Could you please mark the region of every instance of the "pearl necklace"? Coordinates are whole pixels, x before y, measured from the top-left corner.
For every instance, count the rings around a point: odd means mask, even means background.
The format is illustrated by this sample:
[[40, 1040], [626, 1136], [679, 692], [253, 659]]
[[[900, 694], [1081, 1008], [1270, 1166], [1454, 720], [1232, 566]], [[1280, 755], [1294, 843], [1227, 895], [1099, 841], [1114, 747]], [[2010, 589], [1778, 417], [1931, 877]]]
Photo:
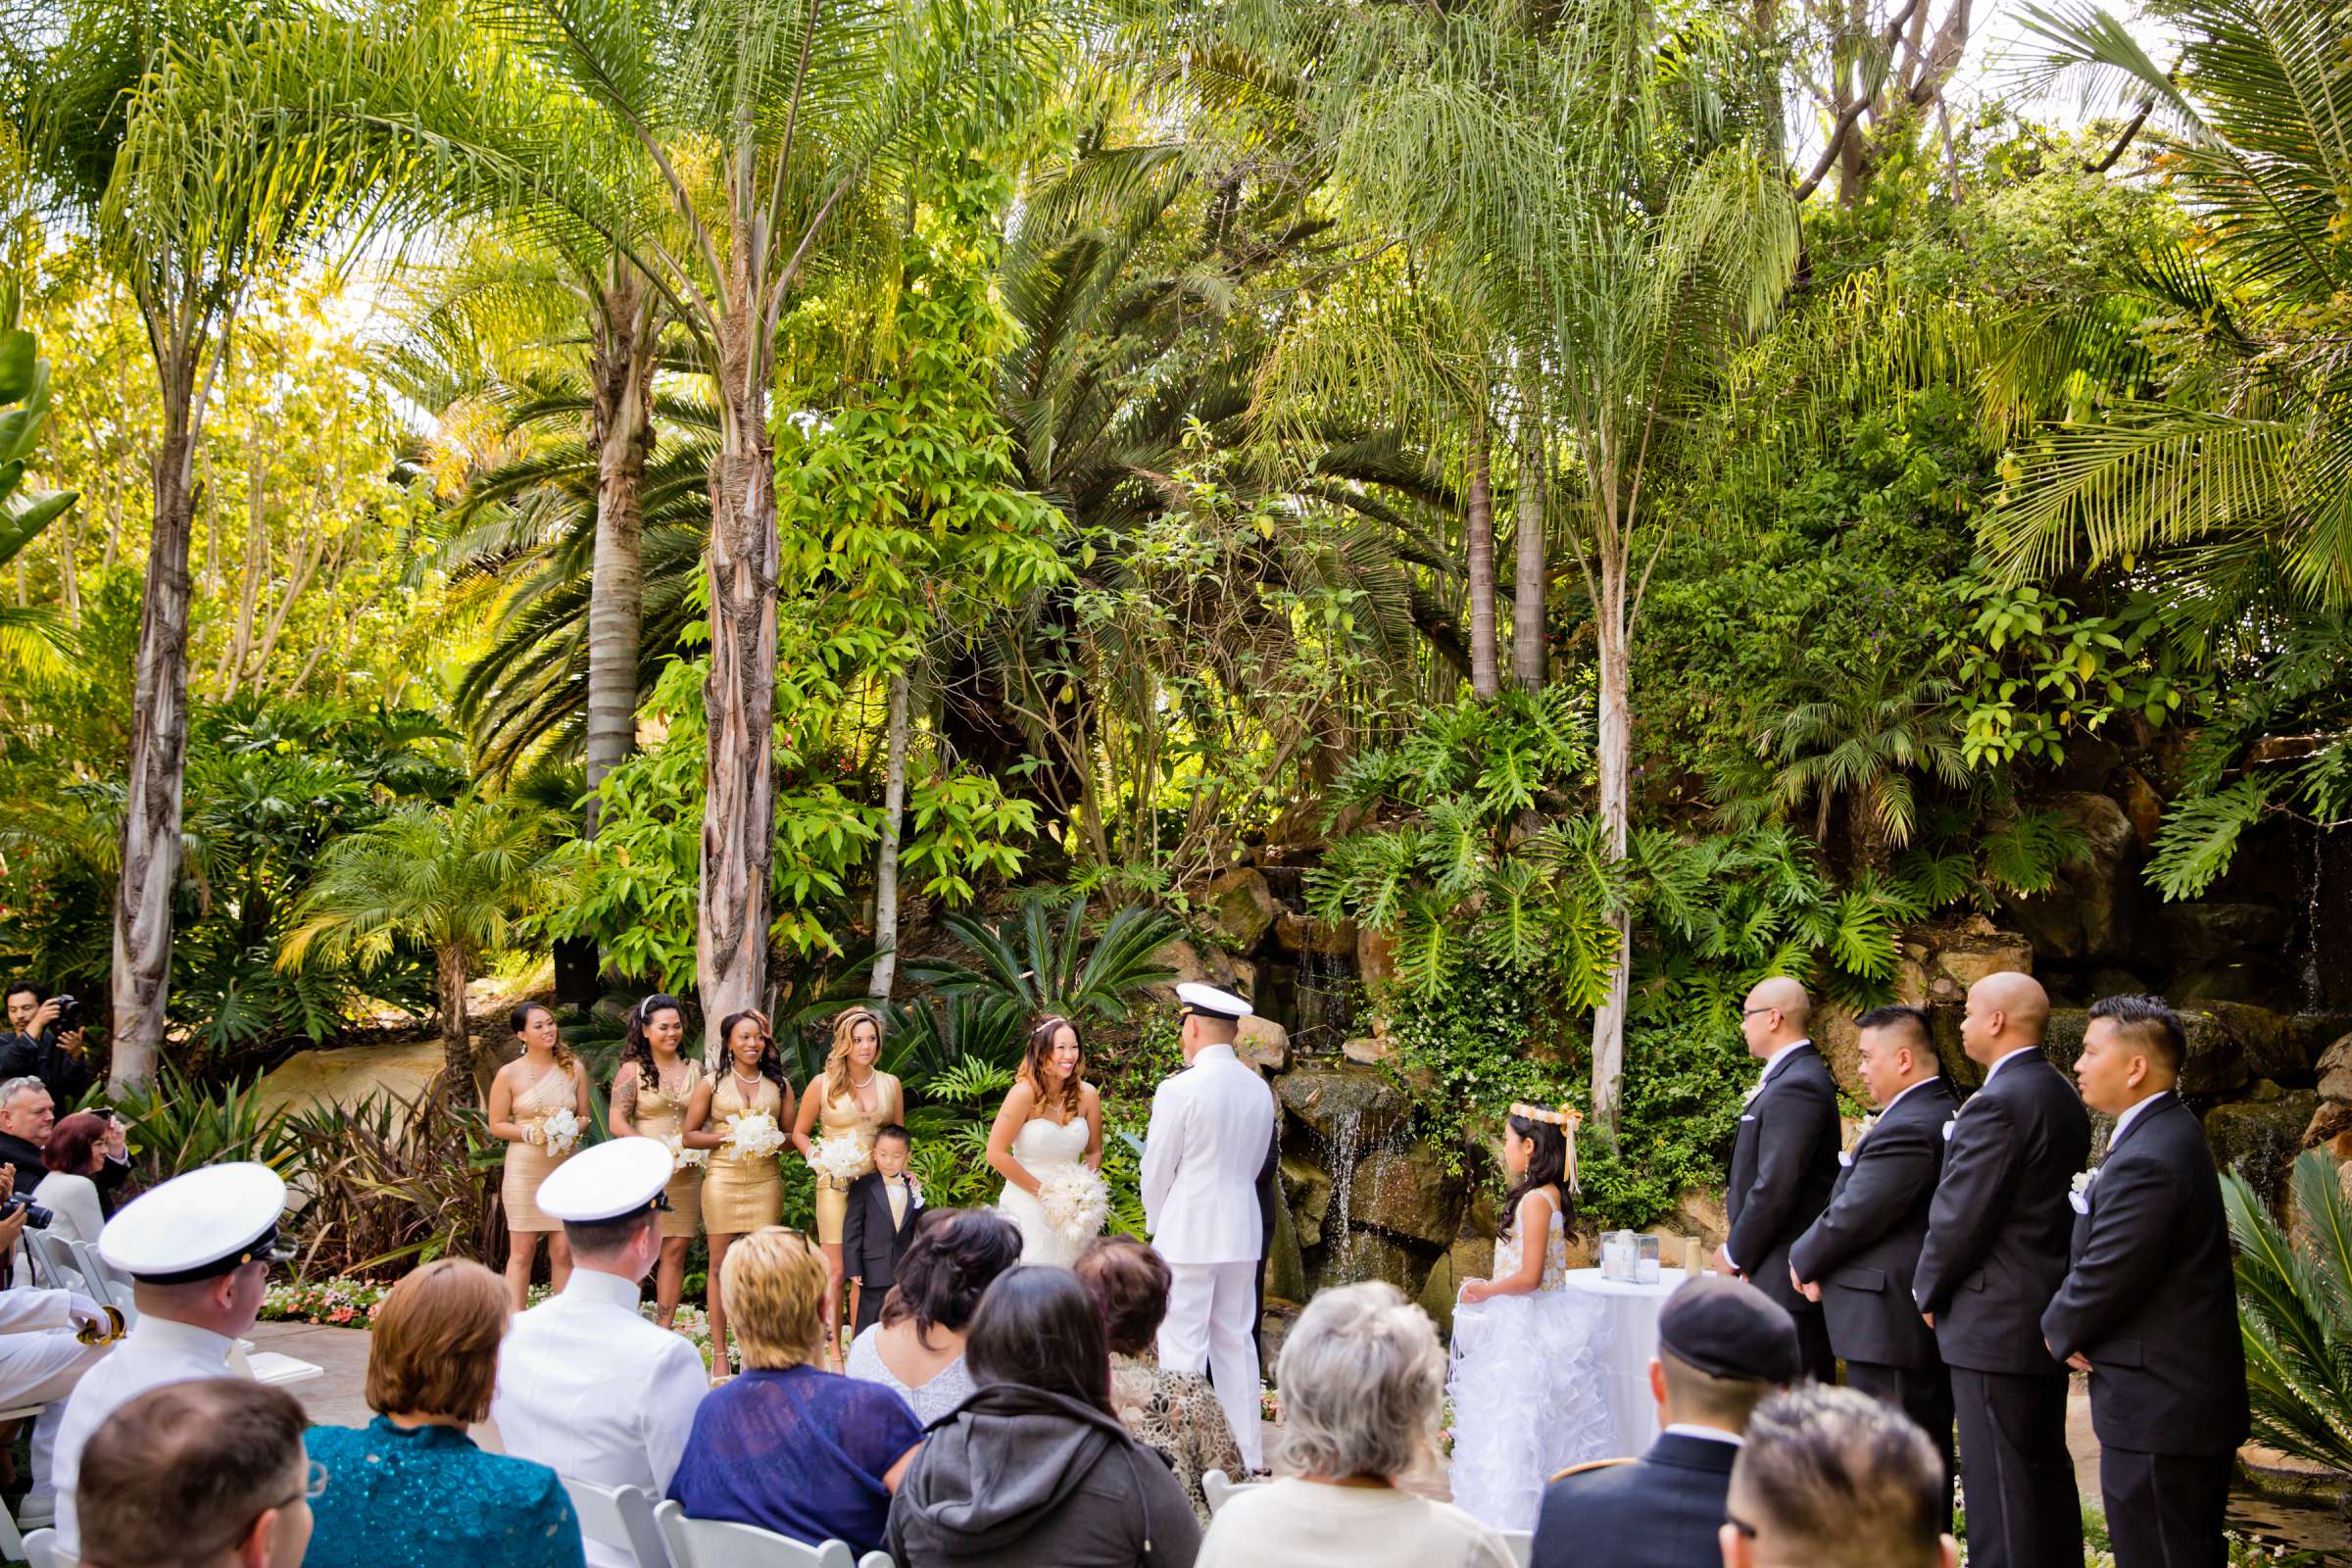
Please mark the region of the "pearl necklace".
[[763, 1078], [756, 1071], [747, 1081], [738, 1067], [730, 1063], [730, 1073], [739, 1091], [739, 1095], [748, 1101], [759, 1093]]
[[851, 1083], [854, 1090], [861, 1090], [871, 1085], [875, 1079], [876, 1073], [870, 1070], [867, 1075], [862, 1081], [852, 1077]]

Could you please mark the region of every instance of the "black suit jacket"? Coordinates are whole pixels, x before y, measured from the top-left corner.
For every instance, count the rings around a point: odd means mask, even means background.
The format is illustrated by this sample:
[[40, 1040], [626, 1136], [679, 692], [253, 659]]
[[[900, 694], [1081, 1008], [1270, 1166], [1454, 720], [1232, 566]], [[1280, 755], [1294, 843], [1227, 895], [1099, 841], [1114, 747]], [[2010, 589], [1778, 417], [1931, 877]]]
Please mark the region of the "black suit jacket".
[[1721, 1561], [1719, 1541], [1737, 1445], [1665, 1432], [1641, 1460], [1578, 1471], [1555, 1480], [1545, 1490], [1534, 1538], [1530, 1568], [1685, 1568]]
[[1788, 1278], [1788, 1248], [1823, 1212], [1838, 1174], [1839, 1126], [1835, 1082], [1818, 1053], [1809, 1043], [1791, 1047], [1772, 1063], [1762, 1088], [1747, 1104], [1739, 1124], [1727, 1187], [1728, 1246], [1734, 1261], [1755, 1286], [1791, 1312], [1814, 1311], [1814, 1306], [1793, 1289]]
[[76, 1054], [66, 1052], [54, 1043], [54, 1028], [45, 1039], [17, 1034], [0, 1035], [0, 1081], [21, 1076], [38, 1076], [49, 1090], [60, 1117], [70, 1112], [79, 1102], [93, 1081], [86, 1052]]
[[2210, 1150], [2195, 1114], [2169, 1093], [2134, 1116], [2112, 1145], [2074, 1221], [2070, 1270], [2041, 1318], [2041, 1330], [2055, 1357], [2081, 1352], [2089, 1360], [2093, 1429], [2103, 1446], [2163, 1453], [2223, 1454], [2233, 1452], [2249, 1434], [2248, 1399], [2229, 1232]]
[[1827, 1209], [1789, 1250], [1790, 1264], [1801, 1278], [1820, 1285], [1832, 1346], [1839, 1357], [1893, 1366], [1926, 1367], [1940, 1365], [1935, 1341], [1910, 1294], [1945, 1148], [1940, 1131], [1957, 1106], [1948, 1087], [1939, 1077], [1908, 1089], [1879, 1119], [1838, 1177]]
[[2063, 1375], [2065, 1369], [2044, 1347], [2040, 1319], [2066, 1271], [2073, 1215], [2068, 1199], [2074, 1177], [2085, 1167], [2089, 1141], [2088, 1116], [2075, 1088], [2035, 1048], [2007, 1059], [1962, 1106], [1953, 1124], [1913, 1286], [1918, 1307], [1936, 1316], [1936, 1333], [1943, 1359], [1950, 1366], [1991, 1373]]
[[864, 1293], [876, 1299], [894, 1285], [896, 1261], [922, 1211], [920, 1202], [909, 1200], [902, 1222], [893, 1227], [887, 1195], [880, 1173], [871, 1171], [854, 1180], [847, 1194], [843, 1238], [843, 1269], [846, 1278], [862, 1281]]

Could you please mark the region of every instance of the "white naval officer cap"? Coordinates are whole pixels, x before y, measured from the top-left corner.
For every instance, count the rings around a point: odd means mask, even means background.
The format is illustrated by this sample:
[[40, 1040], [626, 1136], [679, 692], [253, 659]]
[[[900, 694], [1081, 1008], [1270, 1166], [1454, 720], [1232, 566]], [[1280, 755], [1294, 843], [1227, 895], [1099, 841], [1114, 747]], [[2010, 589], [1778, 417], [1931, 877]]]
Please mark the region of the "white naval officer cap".
[[126, 1204], [103, 1229], [97, 1246], [103, 1258], [143, 1283], [161, 1285], [188, 1283], [220, 1276], [255, 1260], [277, 1262], [292, 1256], [292, 1248], [281, 1246], [276, 1228], [286, 1202], [287, 1185], [275, 1171], [256, 1162], [229, 1162], [203, 1167], [169, 1180]]
[[573, 1154], [545, 1177], [536, 1196], [539, 1207], [553, 1218], [569, 1223], [590, 1224], [620, 1219], [646, 1209], [667, 1207], [662, 1193], [675, 1172], [675, 1161], [665, 1143], [647, 1137], [633, 1136], [607, 1141]]
[[1182, 982], [1176, 988], [1177, 998], [1187, 1011], [1236, 1020], [1252, 1016], [1253, 1009], [1250, 1003], [1221, 989], [1200, 982]]

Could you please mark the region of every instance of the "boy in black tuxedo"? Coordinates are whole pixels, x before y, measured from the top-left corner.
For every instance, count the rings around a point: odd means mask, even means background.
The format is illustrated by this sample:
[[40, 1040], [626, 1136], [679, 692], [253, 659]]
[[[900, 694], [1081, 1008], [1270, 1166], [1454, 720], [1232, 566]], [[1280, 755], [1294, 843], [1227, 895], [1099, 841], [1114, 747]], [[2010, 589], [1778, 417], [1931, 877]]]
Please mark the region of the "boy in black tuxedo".
[[911, 1236], [922, 1206], [919, 1187], [906, 1171], [911, 1143], [906, 1127], [892, 1122], [877, 1130], [873, 1150], [874, 1169], [855, 1180], [849, 1189], [843, 1236], [844, 1273], [857, 1287], [854, 1330], [861, 1331], [879, 1320], [883, 1302], [894, 1283], [897, 1258]]
[[2085, 1104], [2119, 1118], [2102, 1163], [2075, 1195], [2070, 1270], [2039, 1322], [2051, 1355], [2088, 1373], [2093, 1426], [2101, 1446], [2100, 1480], [2118, 1566], [2222, 1564], [2226, 1556], [2224, 1516], [2236, 1447], [2249, 1436], [2248, 1401], [2229, 1234], [2214, 1163], [2199, 1121], [2176, 1092], [2186, 1044], [2180, 1020], [2163, 1001], [2150, 997], [2117, 997], [2094, 1005], [2076, 1074]]
[[1822, 1305], [1834, 1350], [1845, 1363], [1847, 1386], [1901, 1409], [1930, 1436], [1944, 1469], [1943, 1518], [1949, 1528], [1954, 1417], [1949, 1373], [1910, 1295], [1944, 1152], [1942, 1129], [1957, 1107], [1942, 1076], [1925, 1011], [1909, 1006], [1886, 1006], [1860, 1016], [1860, 1074], [1880, 1110], [1868, 1120], [1851, 1153], [1839, 1155], [1842, 1166], [1827, 1209], [1789, 1250], [1789, 1273], [1797, 1288]]

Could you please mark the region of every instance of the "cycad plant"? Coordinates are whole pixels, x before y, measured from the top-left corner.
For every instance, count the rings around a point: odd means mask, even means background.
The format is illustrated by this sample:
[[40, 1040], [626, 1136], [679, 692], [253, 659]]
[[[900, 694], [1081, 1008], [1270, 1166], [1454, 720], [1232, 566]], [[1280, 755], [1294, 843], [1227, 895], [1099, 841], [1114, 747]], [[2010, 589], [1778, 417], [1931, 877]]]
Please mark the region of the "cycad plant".
[[1026, 1017], [1057, 1012], [1077, 1022], [1123, 1020], [1133, 998], [1144, 986], [1171, 981], [1175, 975], [1157, 962], [1154, 953], [1180, 932], [1177, 922], [1166, 913], [1134, 904], [1115, 910], [1091, 939], [1087, 933], [1087, 900], [1079, 896], [1062, 905], [1048, 897], [1034, 897], [1011, 918], [992, 923], [965, 914], [948, 914], [945, 922], [975, 958], [972, 966], [931, 960], [909, 965], [909, 974], [951, 998], [975, 995], [999, 997]]
[[2254, 1440], [2269, 1447], [2352, 1475], [2352, 1207], [2331, 1162], [2316, 1151], [2302, 1153], [2292, 1169], [2291, 1190], [2302, 1241], [2299, 1247], [2246, 1181], [2234, 1171], [2222, 1177], [2225, 1205], [2237, 1253], [2236, 1276]]
[[388, 960], [408, 942], [427, 947], [435, 956], [437, 1007], [446, 1059], [440, 1092], [457, 1102], [472, 1094], [472, 1057], [466, 1013], [466, 983], [478, 962], [514, 942], [523, 920], [541, 906], [549, 891], [547, 822], [536, 813], [477, 797], [445, 808], [412, 805], [328, 846], [279, 955], [281, 967], [298, 967], [316, 952], [346, 955], [368, 963]]

